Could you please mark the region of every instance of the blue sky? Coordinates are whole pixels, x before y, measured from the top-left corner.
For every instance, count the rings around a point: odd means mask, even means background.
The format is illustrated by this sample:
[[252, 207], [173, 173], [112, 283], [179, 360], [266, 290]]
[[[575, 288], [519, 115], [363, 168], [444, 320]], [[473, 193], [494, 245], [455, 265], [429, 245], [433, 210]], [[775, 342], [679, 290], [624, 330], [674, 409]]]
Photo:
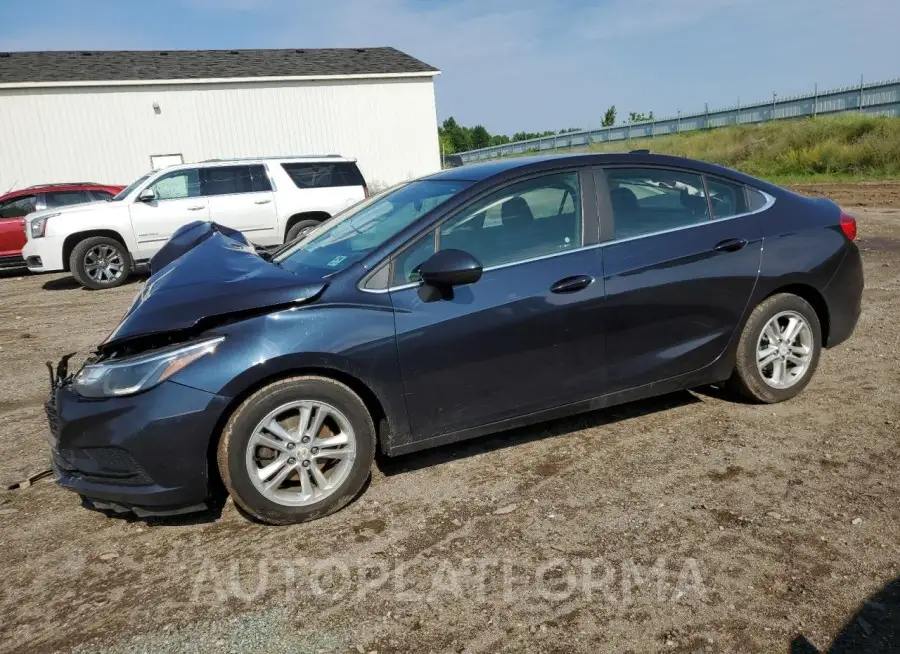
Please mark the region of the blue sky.
[[811, 91], [815, 81], [823, 88], [858, 82], [861, 73], [869, 80], [900, 77], [900, 0], [155, 0], [143, 3], [129, 0], [0, 0], [0, 50], [87, 49], [171, 49], [375, 46], [390, 44], [443, 70], [436, 84], [439, 117], [455, 116], [462, 124], [483, 123], [492, 133], [597, 126], [607, 105], [616, 104], [621, 118], [629, 111], [654, 112], [658, 116], [701, 110], [707, 101], [711, 108], [762, 99]]

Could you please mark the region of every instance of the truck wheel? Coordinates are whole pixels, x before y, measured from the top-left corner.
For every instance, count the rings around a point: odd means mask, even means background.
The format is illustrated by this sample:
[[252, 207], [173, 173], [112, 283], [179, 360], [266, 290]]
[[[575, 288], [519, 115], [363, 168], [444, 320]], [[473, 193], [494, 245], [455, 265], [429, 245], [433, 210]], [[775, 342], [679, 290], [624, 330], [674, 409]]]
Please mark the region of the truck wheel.
[[348, 386], [329, 378], [314, 376], [300, 376], [271, 383], [250, 396], [235, 411], [224, 428], [217, 450], [217, 464], [224, 484], [236, 504], [254, 519], [270, 524], [288, 524], [313, 520], [337, 511], [348, 503], [359, 493], [370, 474], [375, 452], [376, 438], [373, 421], [363, 401]]
[[320, 221], [310, 219], [308, 220], [302, 220], [292, 225], [287, 234], [286, 241], [284, 242], [290, 242], [304, 235], [319, 225]]
[[69, 266], [73, 276], [81, 286], [94, 290], [113, 288], [121, 285], [128, 278], [132, 271], [132, 263], [130, 255], [124, 245], [113, 238], [102, 236], [97, 236], [84, 239], [75, 246], [70, 255]]

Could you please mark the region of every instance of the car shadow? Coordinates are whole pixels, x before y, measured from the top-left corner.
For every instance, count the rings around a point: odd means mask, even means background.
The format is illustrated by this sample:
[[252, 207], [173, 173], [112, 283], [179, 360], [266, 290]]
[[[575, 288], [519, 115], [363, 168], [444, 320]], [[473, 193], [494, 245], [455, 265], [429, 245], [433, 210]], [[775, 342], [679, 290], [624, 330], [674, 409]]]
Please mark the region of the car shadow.
[[26, 277], [31, 275], [27, 268], [4, 268], [0, 270], [0, 279], [11, 278], [19, 278]]
[[[50, 291], [65, 291], [81, 289], [81, 285], [71, 276], [63, 277], [49, 280], [42, 285], [42, 289]], [[143, 277], [139, 275], [131, 275], [122, 285], [125, 286], [141, 281]], [[83, 289], [88, 291], [91, 289]]]
[[385, 477], [405, 473], [445, 463], [534, 441], [591, 428], [599, 427], [661, 411], [701, 402], [694, 394], [688, 391], [678, 391], [669, 394], [637, 401], [565, 418], [561, 418], [480, 437], [395, 457], [389, 457], [379, 453], [376, 459], [376, 464]]
[[900, 652], [900, 576], [884, 586], [880, 591], [864, 601], [860, 608], [843, 627], [827, 650], [820, 650], [800, 633], [792, 640], [789, 650], [790, 654], [883, 654]]

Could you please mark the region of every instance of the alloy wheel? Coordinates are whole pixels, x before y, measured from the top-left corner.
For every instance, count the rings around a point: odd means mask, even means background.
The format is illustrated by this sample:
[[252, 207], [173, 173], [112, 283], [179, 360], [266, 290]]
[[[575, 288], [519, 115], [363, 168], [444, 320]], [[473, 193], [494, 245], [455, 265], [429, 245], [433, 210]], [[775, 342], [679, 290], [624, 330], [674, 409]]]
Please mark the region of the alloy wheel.
[[809, 369], [813, 358], [813, 350], [814, 342], [812, 329], [806, 319], [797, 311], [782, 311], [767, 322], [759, 337], [756, 350], [757, 366], [764, 382], [772, 388], [781, 389], [789, 388], [802, 379]]
[[85, 272], [90, 279], [100, 284], [109, 284], [122, 276], [125, 266], [123, 254], [113, 246], [106, 244], [98, 244], [88, 250], [84, 257], [84, 266]]

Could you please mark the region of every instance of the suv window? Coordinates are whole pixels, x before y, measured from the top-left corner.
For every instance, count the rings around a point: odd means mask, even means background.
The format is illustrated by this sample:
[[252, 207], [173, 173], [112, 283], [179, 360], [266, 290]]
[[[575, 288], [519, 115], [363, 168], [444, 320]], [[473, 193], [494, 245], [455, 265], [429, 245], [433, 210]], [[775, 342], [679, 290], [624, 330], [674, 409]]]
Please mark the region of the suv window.
[[186, 169], [172, 172], [165, 174], [156, 180], [151, 186], [154, 190], [158, 200], [182, 199], [201, 196], [200, 176], [198, 169]]
[[639, 168], [618, 168], [606, 170], [614, 221], [616, 238], [625, 238], [658, 232], [703, 222], [709, 219], [709, 208], [701, 175], [675, 169]]
[[0, 202], [0, 219], [13, 218], [19, 218], [35, 211], [36, 199], [36, 195], [29, 195], [10, 199]]
[[201, 175], [203, 195], [210, 196], [246, 193], [272, 190], [265, 173], [264, 167], [260, 165], [237, 165], [235, 166], [217, 166], [201, 169]]
[[710, 197], [713, 215], [714, 218], [722, 218], [747, 212], [744, 190], [743, 186], [736, 183], [710, 177], [707, 177], [707, 187]]
[[295, 162], [281, 164], [284, 170], [298, 188], [316, 188], [350, 186], [364, 186], [365, 182], [356, 164], [352, 162]]
[[45, 202], [47, 208], [52, 208], [81, 203], [90, 202], [91, 198], [87, 191], [61, 191], [57, 192], [47, 192], [43, 194]]
[[[581, 207], [578, 174], [573, 172], [544, 176], [508, 186], [484, 198], [441, 225], [439, 229], [439, 244], [441, 249], [459, 249], [474, 255], [485, 268], [523, 260], [576, 248], [582, 246]], [[391, 285], [401, 285], [418, 280], [416, 268], [435, 251], [433, 233], [429, 233], [397, 256], [394, 263]]]

